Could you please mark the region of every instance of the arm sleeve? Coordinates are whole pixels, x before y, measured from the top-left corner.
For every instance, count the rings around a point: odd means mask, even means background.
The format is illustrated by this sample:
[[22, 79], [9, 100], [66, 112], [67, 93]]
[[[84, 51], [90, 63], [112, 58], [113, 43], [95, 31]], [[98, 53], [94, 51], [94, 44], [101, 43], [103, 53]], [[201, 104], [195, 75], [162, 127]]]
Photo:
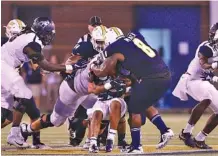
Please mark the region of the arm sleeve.
[[200, 53], [204, 56], [208, 58], [212, 57], [213, 56], [213, 52], [211, 48], [207, 46], [203, 45], [205, 46], [201, 46], [199, 50], [199, 54]]

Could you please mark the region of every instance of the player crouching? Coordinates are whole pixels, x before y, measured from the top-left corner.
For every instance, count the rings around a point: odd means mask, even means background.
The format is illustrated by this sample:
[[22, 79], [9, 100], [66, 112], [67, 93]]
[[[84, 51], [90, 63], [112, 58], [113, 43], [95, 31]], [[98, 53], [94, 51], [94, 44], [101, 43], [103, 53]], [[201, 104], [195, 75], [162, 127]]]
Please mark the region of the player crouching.
[[[101, 122], [103, 120], [110, 120], [110, 126], [106, 142], [106, 152], [111, 152], [113, 148], [114, 144], [115, 134], [116, 136], [118, 124], [122, 116], [124, 116], [127, 108], [126, 104], [123, 98], [124, 94], [126, 91], [126, 85], [123, 81], [119, 79], [115, 79], [115, 80], [110, 81], [110, 83], [106, 83], [104, 84], [105, 88], [112, 88], [107, 91], [99, 94], [98, 99], [98, 101], [94, 104], [93, 108], [89, 109], [87, 113], [89, 117], [91, 120], [90, 126], [91, 134], [89, 152], [96, 153], [100, 150], [99, 149], [97, 145], [97, 138], [99, 134], [100, 130]], [[90, 92], [92, 92], [96, 94], [96, 91], [94, 87], [90, 87]], [[110, 85], [113, 84], [113, 87]]]

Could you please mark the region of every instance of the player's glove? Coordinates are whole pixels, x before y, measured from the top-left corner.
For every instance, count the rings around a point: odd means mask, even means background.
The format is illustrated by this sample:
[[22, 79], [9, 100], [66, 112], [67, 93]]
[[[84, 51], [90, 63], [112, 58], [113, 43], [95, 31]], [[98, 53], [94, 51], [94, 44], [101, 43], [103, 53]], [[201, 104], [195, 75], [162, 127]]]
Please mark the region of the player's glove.
[[123, 86], [126, 86], [126, 84], [124, 83], [125, 82], [119, 79], [115, 79], [111, 80], [111, 81], [106, 83], [104, 86], [105, 89], [107, 90], [114, 89], [118, 89]]

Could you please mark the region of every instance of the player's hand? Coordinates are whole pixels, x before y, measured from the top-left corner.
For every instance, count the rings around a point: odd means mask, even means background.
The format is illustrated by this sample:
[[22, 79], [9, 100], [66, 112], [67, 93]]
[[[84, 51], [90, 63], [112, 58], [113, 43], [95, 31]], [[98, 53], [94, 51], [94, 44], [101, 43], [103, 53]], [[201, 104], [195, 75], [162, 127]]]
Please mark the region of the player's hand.
[[218, 80], [218, 77], [217, 76], [213, 76], [212, 81], [212, 82], [216, 82], [217, 84]]
[[73, 66], [73, 70], [81, 69], [86, 67], [87, 65], [87, 61], [82, 59], [80, 60], [76, 63], [71, 66]]

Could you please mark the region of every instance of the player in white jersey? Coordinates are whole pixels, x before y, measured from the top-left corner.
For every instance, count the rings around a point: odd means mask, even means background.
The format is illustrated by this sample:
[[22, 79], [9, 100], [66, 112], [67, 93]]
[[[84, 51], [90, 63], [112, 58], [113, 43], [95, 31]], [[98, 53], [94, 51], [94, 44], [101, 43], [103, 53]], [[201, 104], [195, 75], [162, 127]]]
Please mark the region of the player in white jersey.
[[2, 53], [1, 62], [2, 67], [1, 70], [1, 77], [2, 79], [1, 84], [1, 88], [9, 92], [17, 99], [18, 103], [15, 107], [12, 128], [9, 135], [7, 139], [8, 143], [14, 145], [18, 147], [28, 147], [28, 144], [26, 143], [21, 135], [20, 127], [19, 126], [23, 115], [29, 107], [32, 107], [34, 102], [31, 91], [30, 90], [25, 83], [23, 79], [16, 70], [16, 67], [20, 66], [23, 62], [27, 62], [31, 60], [33, 63], [37, 63], [42, 69], [49, 71], [61, 71], [72, 72], [76, 66], [72, 65], [62, 65], [50, 64], [43, 56], [42, 51], [43, 47], [50, 44], [54, 38], [55, 32], [55, 27], [53, 21], [46, 17], [40, 17], [35, 19], [32, 28], [26, 27], [22, 32], [17, 35], [10, 38], [8, 42], [4, 44], [1, 48], [1, 55]]
[[[195, 100], [201, 102], [193, 108], [191, 116], [186, 126], [182, 131], [179, 136], [181, 140], [183, 140], [186, 145], [191, 147], [195, 147], [203, 149], [208, 149], [212, 148], [205, 144], [205, 139], [208, 134], [217, 126], [218, 122], [218, 91], [211, 83], [207, 81], [207, 78], [214, 82], [218, 82], [218, 77], [214, 76], [213, 72], [217, 70], [218, 66], [218, 22], [211, 27], [209, 34], [209, 40], [204, 42], [199, 45], [196, 51], [196, 55], [189, 65], [186, 73], [182, 75], [176, 87], [173, 92], [173, 95], [185, 101], [188, 100], [187, 94], [194, 98]], [[197, 134], [197, 135], [193, 140], [192, 135], [192, 131], [195, 125], [200, 118], [203, 113], [208, 106], [213, 110], [213, 114], [211, 116], [208, 120], [203, 130]]]
[[[2, 111], [1, 118], [1, 128], [3, 128], [12, 122], [12, 120], [13, 116], [12, 111], [14, 100], [14, 98], [12, 94], [10, 94], [10, 92], [6, 90], [2, 87], [1, 88], [1, 113]], [[9, 22], [6, 27], [5, 25], [6, 31], [5, 35], [6, 33], [7, 38], [4, 43], [2, 41], [2, 45], [4, 44], [10, 39], [14, 36], [19, 34], [26, 26], [22, 21], [18, 19], [15, 19], [10, 21]]]
[[[125, 102], [123, 98], [125, 93], [126, 93], [126, 84], [124, 80], [119, 78], [117, 78], [112, 81], [117, 84], [116, 88], [107, 91], [99, 94], [98, 99], [98, 101], [94, 104], [93, 108], [89, 109], [87, 112], [88, 116], [91, 121], [90, 122], [90, 132], [91, 136], [90, 137], [90, 141], [89, 152], [96, 153], [99, 151], [97, 143], [97, 136], [99, 135], [101, 122], [103, 120], [109, 120], [110, 125], [108, 126], [110, 127], [108, 133], [106, 143], [106, 152], [111, 152], [113, 148], [115, 140], [115, 136], [117, 132], [118, 124], [120, 120], [125, 114], [127, 107]], [[99, 83], [95, 81], [90, 89], [93, 92], [98, 92], [95, 88], [95, 84]], [[107, 83], [107, 81], [104, 82]]]

